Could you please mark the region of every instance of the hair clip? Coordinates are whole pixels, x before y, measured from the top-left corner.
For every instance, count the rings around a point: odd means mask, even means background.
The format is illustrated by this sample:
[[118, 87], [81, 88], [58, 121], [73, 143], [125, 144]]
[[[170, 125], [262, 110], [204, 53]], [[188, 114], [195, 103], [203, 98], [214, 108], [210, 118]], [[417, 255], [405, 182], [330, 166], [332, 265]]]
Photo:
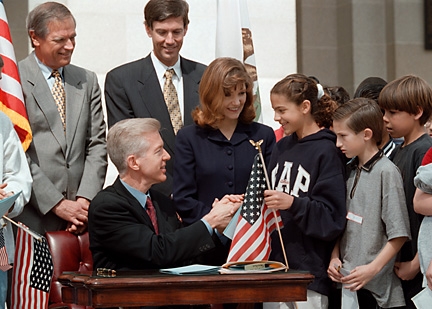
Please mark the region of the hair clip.
[[317, 84], [318, 92], [317, 96], [319, 101], [321, 98], [324, 94], [324, 90], [322, 85], [318, 83]]

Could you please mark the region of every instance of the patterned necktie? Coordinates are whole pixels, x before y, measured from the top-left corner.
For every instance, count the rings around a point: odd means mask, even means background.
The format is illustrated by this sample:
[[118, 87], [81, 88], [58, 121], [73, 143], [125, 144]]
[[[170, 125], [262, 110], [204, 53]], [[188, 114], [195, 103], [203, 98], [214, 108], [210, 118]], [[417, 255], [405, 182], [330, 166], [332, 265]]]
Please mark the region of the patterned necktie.
[[173, 69], [169, 69], [164, 74], [165, 78], [166, 78], [163, 91], [164, 93], [164, 98], [167, 106], [171, 121], [175, 134], [177, 134], [178, 130], [183, 126], [181, 114], [178, 99], [177, 92], [172, 82], [172, 77], [175, 73]]
[[65, 101], [65, 91], [63, 85], [61, 76], [58, 70], [53, 70], [52, 75], [55, 79], [55, 81], [52, 90], [52, 94], [56, 103], [57, 107], [63, 126], [64, 132], [66, 132], [66, 117], [65, 112], [66, 114], [65, 108], [66, 110]]
[[156, 233], [157, 234], [159, 234], [158, 225], [157, 221], [156, 212], [153, 204], [150, 198], [151, 197], [147, 197], [146, 206], [146, 211], [150, 218]]

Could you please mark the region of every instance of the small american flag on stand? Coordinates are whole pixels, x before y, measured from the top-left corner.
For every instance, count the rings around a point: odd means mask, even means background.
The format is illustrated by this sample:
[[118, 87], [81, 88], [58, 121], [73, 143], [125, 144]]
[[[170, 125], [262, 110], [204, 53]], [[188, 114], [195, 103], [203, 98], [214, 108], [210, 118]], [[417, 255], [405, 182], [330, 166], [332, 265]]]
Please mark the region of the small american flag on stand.
[[40, 240], [36, 239], [29, 233], [19, 228], [17, 234], [16, 245], [12, 283], [12, 288], [11, 309], [37, 309], [48, 308], [49, 294], [53, 272], [53, 264], [51, 255], [45, 238], [41, 236]]
[[277, 225], [282, 228], [283, 224], [278, 210], [275, 217], [272, 210], [268, 209], [264, 202], [264, 190], [267, 188], [264, 170], [259, 154], [258, 153], [255, 157], [244, 199], [240, 212], [232, 241], [230, 250], [227, 261], [228, 262], [255, 261], [268, 260], [271, 250], [270, 244], [271, 240], [270, 235]]
[[13, 267], [8, 263], [8, 257], [5, 245], [5, 241], [3, 232], [3, 228], [1, 228], [0, 231], [0, 270], [2, 271], [6, 271]]

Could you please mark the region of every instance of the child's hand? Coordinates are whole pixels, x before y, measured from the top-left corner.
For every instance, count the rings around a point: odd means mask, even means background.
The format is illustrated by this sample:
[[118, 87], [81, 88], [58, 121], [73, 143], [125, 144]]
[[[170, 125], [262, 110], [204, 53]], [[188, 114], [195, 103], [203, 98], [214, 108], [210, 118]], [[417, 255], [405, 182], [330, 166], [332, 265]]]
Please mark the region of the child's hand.
[[400, 279], [405, 280], [411, 280], [416, 276], [419, 271], [419, 267], [416, 264], [414, 260], [406, 262], [396, 262], [394, 266], [394, 270], [396, 274]]
[[14, 195], [10, 192], [7, 192], [5, 189], [7, 185], [7, 183], [0, 183], [0, 200], [12, 195]]
[[292, 205], [294, 198], [294, 197], [286, 193], [280, 191], [272, 190], [265, 190], [264, 193], [264, 201], [268, 208], [273, 209], [279, 209], [284, 210], [289, 209]]
[[345, 288], [352, 290], [350, 291], [355, 291], [359, 290], [365, 286], [378, 272], [380, 270], [376, 270], [371, 264], [366, 264], [368, 265], [362, 265], [357, 267], [353, 269], [349, 275], [342, 278], [341, 281], [344, 284], [346, 284]]
[[431, 261], [426, 272], [427, 286], [428, 284], [429, 289], [431, 289], [432, 291], [432, 259]]
[[329, 266], [327, 270], [328, 275], [331, 280], [335, 282], [341, 282], [342, 274], [339, 272], [340, 268], [341, 270], [342, 264], [339, 258], [332, 258], [330, 262]]

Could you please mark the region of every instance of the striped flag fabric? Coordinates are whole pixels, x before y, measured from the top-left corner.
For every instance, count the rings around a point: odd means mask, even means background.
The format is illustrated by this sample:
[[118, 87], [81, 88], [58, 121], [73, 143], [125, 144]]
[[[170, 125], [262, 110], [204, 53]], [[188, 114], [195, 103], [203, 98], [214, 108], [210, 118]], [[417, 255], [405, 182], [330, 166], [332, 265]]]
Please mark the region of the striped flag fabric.
[[8, 257], [5, 245], [5, 241], [3, 232], [3, 228], [1, 228], [0, 231], [0, 270], [5, 272], [6, 271], [13, 267], [9, 264]]
[[0, 81], [0, 110], [9, 116], [21, 141], [24, 151], [28, 149], [32, 139], [32, 134], [25, 107], [23, 95], [13, 46], [9, 27], [3, 2], [3, 0], [0, 0], [0, 54], [3, 60], [4, 64], [2, 72], [2, 78]]
[[51, 254], [46, 240], [43, 236], [38, 239], [34, 238], [31, 234], [25, 231], [21, 228], [18, 228], [17, 235], [12, 284], [11, 309], [39, 309], [48, 308], [50, 287], [53, 274], [53, 264]]
[[264, 191], [266, 188], [266, 183], [263, 165], [258, 153], [255, 157], [243, 202], [238, 219], [227, 260], [227, 262], [234, 262], [255, 261], [268, 260], [271, 252], [271, 241], [270, 234], [277, 228], [277, 224], [281, 228], [283, 224], [278, 210], [275, 217], [273, 210], [268, 209], [264, 202]]
[[255, 120], [262, 122], [261, 105], [261, 101], [260, 97], [254, 49], [247, 5], [247, 0], [217, 0], [217, 19], [216, 42], [216, 57], [231, 57], [243, 62], [254, 83], [254, 104], [256, 112], [256, 116]]

